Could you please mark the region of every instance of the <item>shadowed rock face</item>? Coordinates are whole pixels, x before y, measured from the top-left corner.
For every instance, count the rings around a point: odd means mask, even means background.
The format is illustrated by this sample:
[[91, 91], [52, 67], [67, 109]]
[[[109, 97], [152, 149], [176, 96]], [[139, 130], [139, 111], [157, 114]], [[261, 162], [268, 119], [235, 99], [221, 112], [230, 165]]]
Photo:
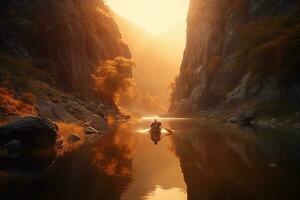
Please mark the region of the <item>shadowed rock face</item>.
[[87, 2], [83, 0], [44, 1], [34, 0], [27, 1], [17, 0], [1, 0], [0, 3], [1, 30], [0, 37], [0, 48], [7, 52], [16, 56], [35, 58], [39, 65], [49, 69], [49, 71], [54, 74], [64, 89], [85, 95], [90, 94], [93, 87], [92, 84], [91, 74], [100, 61], [108, 59], [112, 59], [118, 56], [131, 57], [128, 47], [121, 40], [121, 35], [117, 26], [110, 14], [109, 8], [105, 5], [103, 1], [93, 0]]
[[[283, 76], [287, 73], [294, 74], [299, 74], [299, 68], [295, 69], [291, 66], [296, 66], [299, 61], [294, 54], [300, 55], [299, 50], [295, 50], [290, 54], [289, 49], [279, 48], [285, 46], [281, 43], [277, 43], [277, 39], [281, 36], [288, 38], [291, 42], [295, 40], [284, 34], [282, 30], [296, 30], [295, 25], [300, 23], [298, 15], [298, 2], [295, 0], [282, 0], [278, 1], [272, 0], [263, 1], [251, 0], [247, 1], [223, 0], [192, 0], [190, 4], [190, 8], [187, 21], [188, 25], [187, 32], [187, 42], [185, 51], [178, 80], [176, 84], [175, 95], [171, 104], [170, 112], [175, 114], [182, 113], [196, 114], [200, 111], [215, 107], [222, 104], [240, 104], [248, 101], [259, 102], [266, 102], [283, 100], [292, 101], [298, 101], [300, 88], [299, 76], [286, 76], [290, 78], [279, 77], [278, 74]], [[271, 51], [259, 51], [265, 48], [268, 43], [277, 47], [273, 49], [282, 49], [289, 56], [283, 56], [280, 61], [276, 60], [280, 57], [279, 50]], [[281, 21], [285, 21], [283, 26], [277, 26]], [[263, 58], [270, 60], [274, 59], [274, 62], [267, 62]], [[280, 70], [278, 72], [274, 72], [277, 66]], [[264, 36], [272, 39], [263, 39]], [[257, 58], [262, 56], [261, 60]]]

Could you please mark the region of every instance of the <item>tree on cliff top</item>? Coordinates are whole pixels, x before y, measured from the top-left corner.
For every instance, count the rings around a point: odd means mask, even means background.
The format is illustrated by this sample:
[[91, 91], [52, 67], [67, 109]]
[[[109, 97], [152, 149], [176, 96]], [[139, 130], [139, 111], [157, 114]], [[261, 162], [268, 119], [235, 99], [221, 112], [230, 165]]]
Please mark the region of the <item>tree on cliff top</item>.
[[101, 62], [96, 71], [92, 76], [94, 80], [95, 84], [95, 89], [100, 96], [101, 97], [110, 100], [114, 100], [117, 94], [121, 91], [126, 91], [131, 86], [132, 82], [132, 70], [134, 66], [135, 68], [135, 64], [131, 59], [127, 59], [123, 57], [117, 57], [113, 60], [107, 60], [103, 62]]

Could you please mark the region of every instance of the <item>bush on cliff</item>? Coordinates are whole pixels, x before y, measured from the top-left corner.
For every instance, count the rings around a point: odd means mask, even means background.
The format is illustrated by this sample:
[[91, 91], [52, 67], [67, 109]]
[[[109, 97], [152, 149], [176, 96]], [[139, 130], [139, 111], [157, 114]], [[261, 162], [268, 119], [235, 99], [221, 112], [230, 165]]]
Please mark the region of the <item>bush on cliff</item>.
[[250, 70], [256, 73], [262, 73], [268, 76], [274, 77], [284, 81], [291, 81], [296, 79], [299, 73], [300, 53], [300, 18], [295, 18], [282, 16], [280, 17], [274, 17], [254, 22], [248, 25], [241, 30], [242, 42], [242, 54]]

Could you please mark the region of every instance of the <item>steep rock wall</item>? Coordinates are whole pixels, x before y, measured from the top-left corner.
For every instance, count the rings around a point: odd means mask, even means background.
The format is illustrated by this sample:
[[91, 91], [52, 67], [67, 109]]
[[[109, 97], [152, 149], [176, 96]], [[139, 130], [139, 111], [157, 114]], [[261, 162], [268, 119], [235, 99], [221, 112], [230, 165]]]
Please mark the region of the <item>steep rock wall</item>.
[[95, 92], [94, 83], [91, 75], [102, 61], [120, 56], [128, 58], [131, 56], [128, 46], [122, 42], [121, 35], [108, 7], [100, 0], [61, 0], [57, 1], [49, 0], [0, 0], [0, 110], [0, 123], [8, 122], [19, 116], [36, 115], [44, 116], [54, 121], [69, 123], [83, 124], [87, 122], [96, 129], [101, 129], [107, 125], [105, 121], [109, 115], [118, 118], [123, 118], [113, 99], [104, 98]]
[[240, 106], [247, 102], [246, 110], [253, 105], [257, 106], [261, 102], [280, 101], [299, 102], [299, 84], [299, 58], [299, 30], [299, 2], [295, 0], [268, 0], [264, 1], [252, 0], [245, 1], [237, 0], [191, 0], [187, 23], [187, 42], [179, 76], [175, 87], [174, 94], [169, 113], [176, 114], [196, 114], [204, 111], [231, 105]]
[[131, 57], [129, 49], [121, 40], [121, 35], [118, 28], [111, 15], [109, 8], [105, 5], [103, 1], [96, 0], [92, 0], [88, 2], [81, 0], [44, 1], [36, 0], [25, 1], [21, 0], [1, 0], [0, 5], [1, 21], [0, 48], [4, 51], [15, 56], [24, 57], [29, 57], [35, 60], [40, 67], [46, 68], [52, 73], [58, 81], [60, 86], [66, 90], [84, 95], [88, 95], [92, 89], [92, 83], [91, 74], [100, 61], [108, 59], [112, 59], [118, 56]]

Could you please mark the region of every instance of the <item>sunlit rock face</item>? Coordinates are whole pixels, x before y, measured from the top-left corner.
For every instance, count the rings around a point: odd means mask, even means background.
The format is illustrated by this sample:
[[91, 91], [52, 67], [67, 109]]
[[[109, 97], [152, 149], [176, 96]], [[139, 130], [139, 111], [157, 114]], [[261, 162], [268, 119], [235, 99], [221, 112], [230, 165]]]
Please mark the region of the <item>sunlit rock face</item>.
[[0, 1], [0, 15], [1, 19], [0, 48], [10, 54], [23, 57], [28, 57], [36, 60], [40, 66], [50, 69], [50, 72], [54, 74], [60, 85], [62, 87], [68, 91], [84, 94], [88, 94], [92, 88], [91, 74], [100, 61], [108, 59], [112, 59], [118, 56], [131, 57], [130, 52], [126, 44], [121, 41], [121, 35], [117, 26], [110, 14], [109, 8], [100, 0], [92, 0], [87, 2], [83, 0], [73, 0], [53, 1], [49, 0], [43, 1], [32, 0], [28, 1], [16, 0], [9, 0], [7, 1]]
[[[247, 109], [251, 107], [249, 101], [256, 105], [262, 102], [278, 101], [299, 102], [300, 83], [298, 66], [300, 62], [296, 57], [300, 55], [299, 44], [293, 46], [288, 43], [299, 39], [299, 25], [300, 21], [298, 16], [299, 6], [296, 0], [269, 0], [265, 1], [251, 0], [247, 1], [235, 0], [191, 0], [187, 23], [187, 42], [179, 76], [170, 109], [170, 113], [177, 114], [196, 114], [204, 110], [215, 108], [220, 105], [240, 105], [247, 102]], [[291, 31], [288, 35], [286, 31]]]

